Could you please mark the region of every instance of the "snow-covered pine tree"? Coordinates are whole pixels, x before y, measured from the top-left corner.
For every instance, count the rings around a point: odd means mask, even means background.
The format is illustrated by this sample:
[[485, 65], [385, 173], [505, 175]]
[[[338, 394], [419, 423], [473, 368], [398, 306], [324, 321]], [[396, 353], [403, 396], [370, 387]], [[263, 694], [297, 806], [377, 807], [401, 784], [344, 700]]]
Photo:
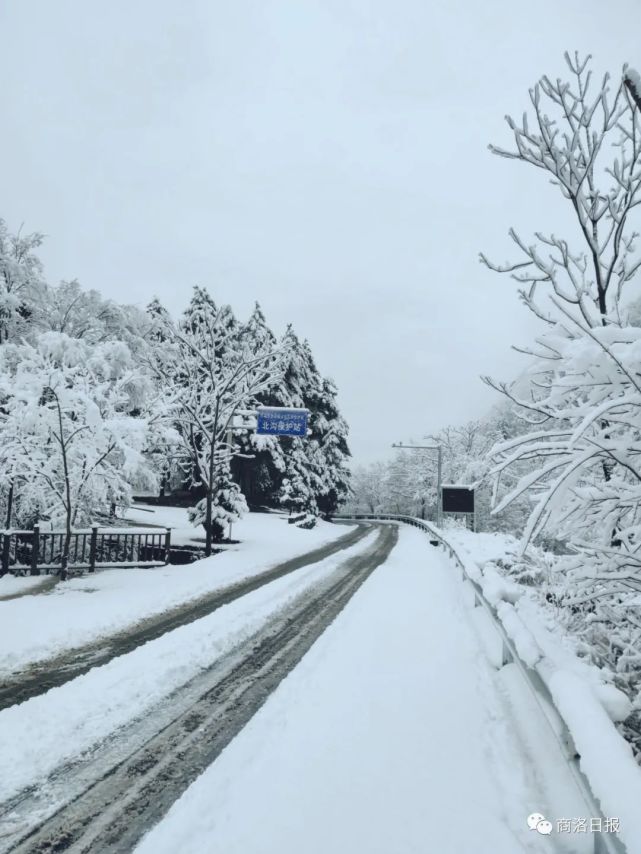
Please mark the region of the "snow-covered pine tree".
[[349, 429], [347, 423], [338, 410], [336, 385], [331, 378], [322, 379], [320, 398], [313, 422], [317, 430], [320, 450], [324, 463], [324, 490], [317, 500], [322, 515], [330, 516], [347, 500], [350, 488], [350, 472], [348, 461], [351, 455], [347, 441]]
[[166, 326], [174, 326], [169, 314], [157, 297], [154, 297], [146, 307], [145, 312], [147, 323], [145, 330], [145, 338], [150, 341], [161, 343], [169, 339], [166, 330]]
[[172, 418], [180, 433], [184, 457], [191, 469], [194, 484], [201, 487], [204, 494], [194, 510], [193, 519], [204, 524], [206, 535], [206, 553], [210, 555], [213, 540], [220, 537], [221, 521], [233, 521], [246, 505], [239, 492], [228, 487], [224, 473], [234, 450], [226, 442], [227, 428], [237, 409], [246, 407], [263, 389], [271, 387], [280, 370], [280, 353], [275, 349], [252, 349], [227, 305], [219, 309], [204, 288], [195, 288], [191, 301], [179, 325], [166, 324], [165, 329], [169, 343], [164, 345], [164, 360], [149, 360], [149, 365], [174, 401], [175, 409]]
[[[250, 426], [251, 419], [244, 419], [248, 425], [247, 430], [235, 430], [235, 442], [240, 452], [232, 460], [232, 471], [240, 484], [247, 499], [255, 506], [275, 504], [285, 468], [284, 449], [279, 437], [259, 434]], [[278, 348], [278, 341], [268, 325], [260, 304], [256, 302], [251, 315], [241, 330], [242, 339], [247, 342], [250, 352], [256, 353]], [[262, 389], [259, 396], [249, 402], [249, 408], [253, 409], [258, 406], [290, 406], [280, 373], [270, 386]], [[239, 424], [244, 420], [237, 416], [236, 420]]]
[[[141, 332], [144, 342], [142, 362], [148, 367], [147, 373], [155, 387], [155, 393], [158, 399], [167, 399], [167, 390], [160, 379], [167, 364], [173, 362], [173, 354], [170, 346], [175, 325], [170, 315], [156, 296], [145, 309], [145, 319], [141, 327]], [[162, 438], [157, 445], [151, 448], [149, 452], [159, 472], [159, 493], [162, 497], [171, 490], [173, 484], [176, 488], [184, 484], [187, 474], [185, 469], [186, 457], [175, 445], [169, 448]], [[174, 410], [170, 405], [168, 412]]]
[[314, 423], [321, 395], [322, 381], [311, 354], [311, 350], [307, 342], [301, 343], [290, 324], [283, 338], [284, 362], [283, 385], [287, 406], [310, 409], [310, 421], [311, 435], [304, 439], [283, 437], [281, 440], [285, 455], [285, 469], [279, 493], [279, 502], [291, 511], [304, 512], [311, 516], [318, 516], [318, 498], [326, 491], [326, 484], [323, 479], [325, 464], [320, 448], [320, 433], [315, 428]]

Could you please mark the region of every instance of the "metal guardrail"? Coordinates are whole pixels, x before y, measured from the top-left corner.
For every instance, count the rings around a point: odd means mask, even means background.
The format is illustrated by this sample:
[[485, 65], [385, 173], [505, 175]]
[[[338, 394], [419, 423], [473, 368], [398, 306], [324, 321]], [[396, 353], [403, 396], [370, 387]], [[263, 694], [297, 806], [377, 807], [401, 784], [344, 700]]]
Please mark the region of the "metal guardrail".
[[[538, 671], [524, 662], [520, 657], [512, 640], [509, 636], [494, 607], [486, 598], [480, 585], [468, 573], [463, 560], [439, 529], [428, 521], [400, 514], [334, 514], [332, 519], [343, 520], [397, 521], [410, 525], [426, 532], [433, 544], [443, 547], [461, 571], [463, 580], [470, 584], [474, 593], [474, 604], [483, 608], [489, 616], [502, 641], [501, 667], [509, 663], [514, 663], [530, 688], [544, 717], [552, 731], [573, 776], [591, 817], [606, 819], [586, 776], [579, 766], [579, 757], [574, 744], [570, 729], [555, 704], [549, 688]], [[594, 832], [594, 854], [626, 854], [627, 849], [615, 835], [608, 833]]]
[[[72, 532], [69, 547], [69, 569], [80, 569], [94, 572], [96, 568], [104, 568], [120, 566], [161, 566], [168, 563], [171, 541], [170, 529], [116, 530], [94, 526], [89, 530]], [[17, 569], [30, 571], [30, 575], [39, 575], [42, 569], [47, 572], [56, 571], [60, 566], [66, 533], [62, 532], [41, 531], [37, 525], [31, 530], [0, 531], [0, 575]]]

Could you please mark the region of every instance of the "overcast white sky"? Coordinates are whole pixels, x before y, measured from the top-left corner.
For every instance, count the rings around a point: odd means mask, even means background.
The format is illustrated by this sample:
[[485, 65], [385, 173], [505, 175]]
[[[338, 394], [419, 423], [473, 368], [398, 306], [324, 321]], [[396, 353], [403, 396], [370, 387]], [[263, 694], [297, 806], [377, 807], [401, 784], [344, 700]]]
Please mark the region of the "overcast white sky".
[[592, 52], [597, 69], [619, 74], [624, 61], [641, 67], [641, 6], [637, 0], [542, 0], [528, 5], [500, 0], [359, 0], [186, 0], [109, 0], [4, 0], [0, 5], [0, 214], [12, 229], [41, 230], [49, 236], [41, 253], [49, 281], [75, 278], [117, 300], [144, 306], [155, 294], [175, 314], [184, 308], [193, 284], [207, 285], [217, 302], [230, 302], [239, 317], [246, 316], [257, 298], [276, 333], [291, 321], [300, 336], [309, 338], [321, 371], [337, 380], [356, 462], [389, 456], [389, 443], [483, 414], [497, 400], [478, 375], [514, 376], [522, 363], [509, 344], [530, 341], [537, 327], [516, 297], [516, 284], [479, 266], [479, 249], [500, 261], [512, 257], [505, 234], [511, 224], [528, 234], [564, 223], [564, 204], [538, 171], [491, 156], [486, 143], [510, 143], [503, 115], [525, 109], [528, 89], [542, 73], [564, 74], [563, 50]]

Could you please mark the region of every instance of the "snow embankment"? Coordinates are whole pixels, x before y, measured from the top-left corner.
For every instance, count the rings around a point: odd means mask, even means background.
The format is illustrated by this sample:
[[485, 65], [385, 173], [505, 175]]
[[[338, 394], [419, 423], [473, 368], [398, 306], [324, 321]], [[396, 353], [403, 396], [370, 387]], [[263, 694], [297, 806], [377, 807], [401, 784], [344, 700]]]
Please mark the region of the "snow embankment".
[[632, 711], [632, 704], [627, 696], [613, 685], [598, 667], [580, 659], [576, 653], [572, 640], [536, 600], [531, 590], [500, 574], [496, 562], [514, 557], [516, 542], [513, 537], [499, 534], [475, 534], [466, 530], [449, 530], [445, 536], [467, 565], [471, 564], [477, 568], [475, 580], [479, 583], [487, 600], [493, 605], [502, 624], [524, 663], [537, 671], [549, 689], [555, 705], [567, 725], [580, 757], [580, 766], [605, 814], [618, 817], [621, 825], [620, 836], [630, 852], [641, 851], [641, 770], [634, 758], [632, 749], [612, 723], [625, 720]]
[[67, 683], [21, 704], [0, 711], [0, 800], [5, 799], [29, 784], [39, 782], [58, 766], [83, 752], [129, 721], [145, 713], [173, 691], [213, 664], [262, 627], [268, 620], [289, 607], [297, 596], [332, 573], [345, 560], [366, 550], [376, 538], [376, 532], [372, 532], [356, 544], [339, 553], [272, 582], [220, 608], [208, 616], [174, 630]]
[[[153, 616], [251, 576], [261, 573], [282, 562], [324, 545], [348, 533], [352, 528], [320, 521], [314, 529], [304, 530], [288, 524], [286, 515], [257, 513], [248, 515], [234, 527], [234, 535], [242, 542], [223, 553], [184, 566], [102, 570], [61, 583], [48, 593], [0, 602], [0, 676], [7, 675], [35, 662], [54, 657], [65, 650], [83, 645], [125, 629], [145, 618]], [[150, 514], [158, 524], [168, 524], [172, 519], [178, 526], [186, 522], [186, 510], [179, 508], [160, 508], [160, 517]]]

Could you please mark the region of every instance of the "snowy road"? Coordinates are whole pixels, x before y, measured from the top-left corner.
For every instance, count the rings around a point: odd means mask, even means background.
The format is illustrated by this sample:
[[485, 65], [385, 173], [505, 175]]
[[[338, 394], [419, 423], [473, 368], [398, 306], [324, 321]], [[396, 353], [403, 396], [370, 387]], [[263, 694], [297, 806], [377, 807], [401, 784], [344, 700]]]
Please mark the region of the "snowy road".
[[[376, 567], [386, 559], [396, 540], [396, 528], [383, 525], [378, 533], [323, 561], [264, 585], [194, 623], [179, 628], [45, 695], [0, 713], [1, 751], [0, 788], [7, 798], [0, 806], [0, 851], [31, 852], [41, 851], [108, 852], [130, 851], [143, 833], [160, 819], [170, 805], [213, 760], [245, 724]], [[149, 691], [166, 697], [176, 679], [178, 687], [168, 698], [149, 708]], [[112, 735], [97, 742], [99, 730]], [[136, 705], [145, 712], [132, 720]]]
[[265, 584], [197, 621], [178, 628], [48, 693], [0, 713], [0, 851], [21, 854], [49, 851], [155, 854], [193, 854], [208, 851], [229, 854], [352, 854], [356, 851], [366, 854], [587, 854], [593, 841], [589, 835], [541, 836], [527, 828], [526, 817], [535, 811], [552, 820], [585, 816], [585, 808], [550, 731], [513, 665], [497, 670], [498, 645], [481, 609], [476, 609], [450, 562], [417, 531], [397, 526], [386, 526], [323, 561]]
[[429, 549], [422, 533], [401, 528], [400, 541], [388, 561], [371, 576], [328, 629], [239, 734], [136, 849], [137, 854], [200, 854], [205, 851], [233, 854], [354, 854], [519, 854], [523, 852], [588, 852], [594, 839], [574, 834], [542, 836], [527, 828], [526, 816], [537, 811], [551, 819], [585, 815], [585, 810], [552, 737], [511, 665], [496, 672], [491, 637], [480, 613], [465, 601], [464, 588], [441, 552]]
[[[312, 530], [303, 530], [288, 524], [286, 515], [273, 513], [249, 513], [234, 528], [241, 542], [222, 553], [182, 566], [165, 566], [153, 569], [110, 569], [74, 577], [44, 594], [0, 602], [0, 679], [11, 678], [25, 669], [121, 632], [126, 632], [143, 620], [153, 618], [249, 578], [262, 574], [280, 564], [325, 546], [344, 534], [341, 527], [320, 520]], [[149, 522], [168, 525], [173, 521], [175, 531], [187, 533], [188, 520], [186, 508], [163, 507], [151, 509], [144, 514]], [[191, 526], [191, 537], [196, 530]]]
[[264, 585], [313, 563], [320, 561], [347, 548], [364, 537], [369, 529], [363, 525], [336, 540], [230, 585], [217, 588], [204, 596], [151, 617], [120, 632], [97, 640], [81, 647], [73, 647], [52, 659], [34, 664], [26, 670], [11, 675], [0, 681], [0, 710], [42, 694], [54, 687], [62, 685], [93, 668], [104, 664], [125, 653], [180, 626], [188, 624], [209, 614], [226, 604]]

